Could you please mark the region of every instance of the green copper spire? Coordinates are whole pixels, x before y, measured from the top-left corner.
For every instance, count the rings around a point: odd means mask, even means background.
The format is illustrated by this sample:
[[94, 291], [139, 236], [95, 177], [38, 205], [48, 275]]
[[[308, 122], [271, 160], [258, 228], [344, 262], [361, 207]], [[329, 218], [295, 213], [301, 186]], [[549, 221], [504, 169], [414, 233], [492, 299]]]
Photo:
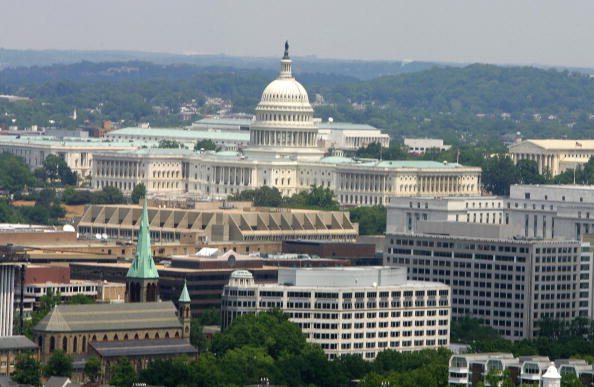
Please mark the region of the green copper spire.
[[147, 202], [145, 197], [142, 213], [141, 220], [136, 249], [135, 257], [126, 275], [127, 278], [138, 278], [149, 279], [160, 278], [153, 259], [150, 238], [150, 234], [148, 217]]
[[178, 301], [180, 303], [190, 303], [191, 301], [187, 287], [187, 283], [185, 279], [184, 281], [184, 285]]

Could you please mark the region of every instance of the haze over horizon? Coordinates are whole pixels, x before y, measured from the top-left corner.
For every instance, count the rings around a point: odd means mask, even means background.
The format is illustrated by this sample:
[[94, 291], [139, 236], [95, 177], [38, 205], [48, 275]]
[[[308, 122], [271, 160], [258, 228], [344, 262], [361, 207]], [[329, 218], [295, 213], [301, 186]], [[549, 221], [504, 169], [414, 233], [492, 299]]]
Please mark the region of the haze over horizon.
[[582, 67], [594, 67], [594, 51], [591, 46], [594, 33], [594, 1], [578, 0], [569, 3], [557, 0], [532, 1], [528, 0], [450, 0], [394, 1], [368, 0], [365, 4], [351, 0], [303, 0], [299, 2], [264, 0], [241, 2], [226, 0], [199, 2], [181, 0], [173, 3], [154, 0], [83, 2], [71, 0], [55, 0], [51, 2], [27, 1], [3, 3], [3, 22], [0, 26], [0, 47], [10, 49], [127, 50], [183, 54], [222, 54], [234, 56], [279, 57], [285, 38], [291, 42], [291, 54], [295, 56], [315, 55], [320, 58], [375, 60], [403, 60], [508, 64], [531, 64]]

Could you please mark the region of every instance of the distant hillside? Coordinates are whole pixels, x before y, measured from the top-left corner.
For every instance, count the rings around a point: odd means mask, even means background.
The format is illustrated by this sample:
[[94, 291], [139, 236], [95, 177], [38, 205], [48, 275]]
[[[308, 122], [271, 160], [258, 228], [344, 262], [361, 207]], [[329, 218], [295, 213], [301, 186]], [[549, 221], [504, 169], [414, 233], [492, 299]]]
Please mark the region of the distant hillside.
[[[504, 135], [507, 140], [518, 131], [528, 137], [541, 138], [545, 137], [594, 138], [594, 79], [581, 73], [540, 69], [532, 67], [508, 67], [475, 64], [464, 67], [436, 67], [422, 71], [363, 80], [344, 75], [319, 72], [298, 74], [298, 78], [308, 90], [312, 102], [318, 93], [324, 97], [325, 104], [315, 106], [317, 117], [371, 124], [386, 130], [395, 138], [406, 136], [438, 136], [451, 143], [474, 143], [489, 140], [500, 142]], [[179, 114], [181, 106], [192, 106], [198, 114], [214, 114], [222, 107], [206, 104], [210, 97], [221, 97], [232, 112], [253, 112], [263, 89], [277, 74], [277, 69], [255, 69], [183, 64], [161, 64], [134, 61], [128, 62], [57, 64], [51, 66], [8, 68], [0, 71], [0, 94], [13, 94], [31, 97], [35, 102], [11, 103], [0, 99], [0, 123], [10, 124], [14, 118], [21, 125], [46, 125], [49, 120], [72, 128], [86, 121], [92, 124], [107, 119], [117, 121], [124, 120], [127, 126], [149, 121], [153, 125], [183, 125]], [[68, 118], [75, 108], [78, 112], [78, 122]]]
[[[58, 64], [72, 64], [82, 62], [127, 62], [140, 61], [166, 65], [175, 64], [195, 65], [201, 67], [231, 67], [237, 69], [262, 70], [278, 71], [278, 58], [240, 57], [221, 55], [179, 55], [163, 53], [154, 53], [134, 51], [92, 51], [70, 50], [13, 50], [0, 48], [0, 69], [5, 68], [40, 66], [46, 66]], [[324, 59], [308, 56], [306, 57], [294, 57], [295, 63], [294, 70], [296, 74], [307, 73], [319, 73], [353, 77], [359, 79], [371, 79], [379, 76], [420, 71], [428, 69], [441, 63], [435, 62], [372, 61]]]
[[532, 67], [503, 67], [492, 65], [473, 64], [462, 68], [443, 67], [415, 73], [381, 77], [371, 80], [336, 84], [318, 89], [328, 100], [338, 103], [371, 103], [383, 105], [402, 110], [422, 110], [430, 112], [454, 113], [459, 112], [482, 113], [540, 113], [564, 115], [583, 112], [594, 113], [594, 79], [581, 73], [539, 69]]

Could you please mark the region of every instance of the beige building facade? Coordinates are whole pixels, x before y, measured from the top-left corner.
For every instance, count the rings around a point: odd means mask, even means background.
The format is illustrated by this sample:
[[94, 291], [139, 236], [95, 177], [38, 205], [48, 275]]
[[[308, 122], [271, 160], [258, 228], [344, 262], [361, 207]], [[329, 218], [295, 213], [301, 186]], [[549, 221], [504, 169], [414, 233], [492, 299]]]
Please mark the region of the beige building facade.
[[515, 164], [520, 160], [534, 160], [538, 165], [539, 173], [544, 173], [548, 170], [553, 177], [569, 169], [574, 169], [578, 166], [585, 164], [594, 154], [594, 140], [568, 140], [546, 139], [530, 139], [509, 146], [509, 154]]
[[246, 313], [257, 313], [279, 307], [300, 327], [308, 341], [320, 345], [330, 359], [346, 354], [357, 354], [369, 360], [374, 359], [379, 352], [388, 349], [399, 351], [414, 351], [436, 348], [449, 345], [450, 307], [450, 286], [434, 282], [408, 281], [405, 268], [374, 267], [350, 267], [346, 268], [293, 268], [279, 269], [278, 284], [256, 284], [250, 271], [239, 270], [232, 273], [229, 283], [224, 289], [222, 299], [222, 329], [226, 328], [237, 317]]

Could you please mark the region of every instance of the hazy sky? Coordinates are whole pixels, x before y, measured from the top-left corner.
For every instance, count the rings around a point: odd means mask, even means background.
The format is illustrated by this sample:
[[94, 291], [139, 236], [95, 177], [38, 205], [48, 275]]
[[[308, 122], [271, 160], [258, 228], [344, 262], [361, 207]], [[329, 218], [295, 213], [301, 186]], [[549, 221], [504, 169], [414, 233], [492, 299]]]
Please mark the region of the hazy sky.
[[111, 49], [252, 56], [280, 56], [285, 38], [291, 41], [291, 54], [296, 56], [311, 55], [330, 58], [368, 59], [401, 59], [470, 62], [540, 64], [594, 67], [594, 0], [298, 0], [48, 0], [0, 0], [0, 47], [24, 49]]

